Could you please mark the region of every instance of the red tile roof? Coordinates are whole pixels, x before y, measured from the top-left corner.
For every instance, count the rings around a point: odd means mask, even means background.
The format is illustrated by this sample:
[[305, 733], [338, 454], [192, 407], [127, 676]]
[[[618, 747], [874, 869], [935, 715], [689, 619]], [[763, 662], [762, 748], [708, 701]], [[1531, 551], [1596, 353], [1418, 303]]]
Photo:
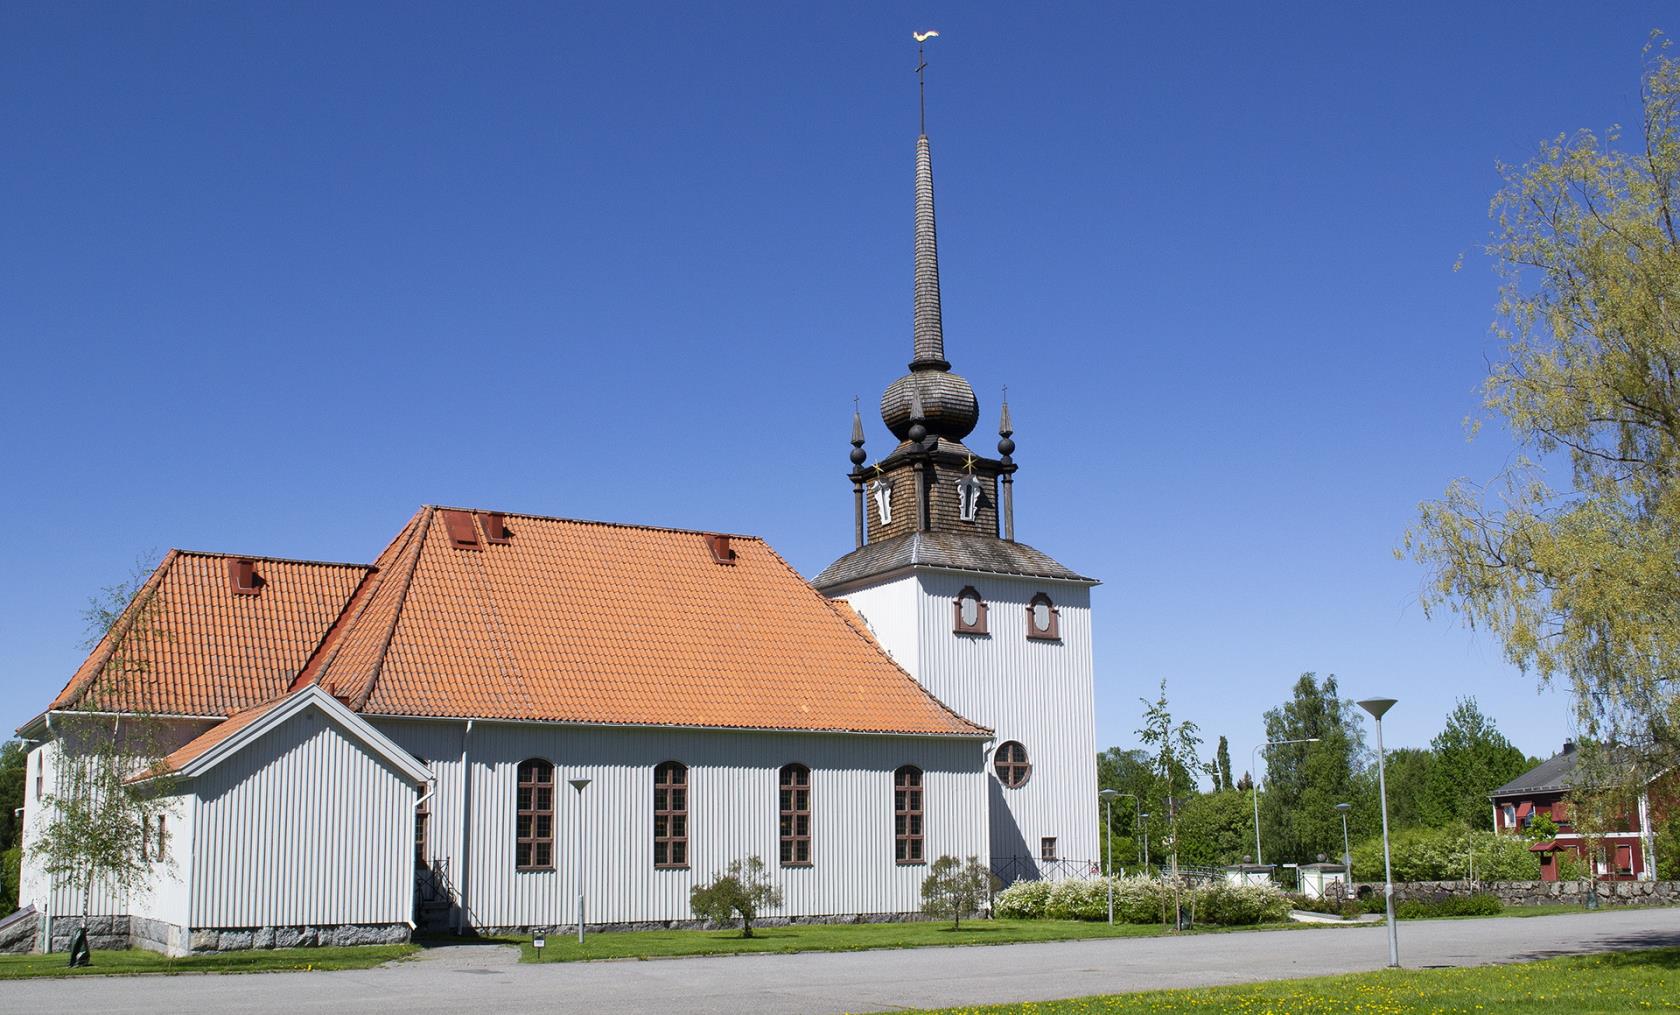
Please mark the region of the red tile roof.
[[[52, 704], [53, 709], [81, 708], [104, 711], [140, 711], [176, 715], [226, 715], [267, 702], [285, 691], [370, 568], [366, 566], [171, 550]], [[252, 560], [259, 585], [256, 595], [235, 594], [228, 576], [229, 560]]]
[[718, 564], [700, 532], [507, 514], [505, 545], [478, 539], [478, 549], [458, 549], [445, 520], [450, 509], [425, 508], [382, 556], [356, 615], [319, 654], [306, 676], [365, 713], [604, 723], [972, 735], [987, 733], [938, 702], [887, 656], [846, 612], [817, 593], [761, 539], [732, 536], [733, 563]]
[[506, 542], [489, 541], [480, 511], [454, 515], [454, 539], [448, 527], [452, 509], [426, 507], [414, 516], [371, 567], [258, 559], [259, 595], [235, 595], [228, 586], [226, 556], [171, 552], [130, 610], [135, 619], [116, 640], [124, 651], [97, 650], [52, 707], [139, 707], [162, 713], [229, 716], [314, 683], [365, 714], [619, 724], [953, 735], [989, 734], [937, 701], [883, 651], [851, 608], [822, 597], [760, 539], [732, 535], [730, 563], [717, 563], [705, 533], [509, 514]]

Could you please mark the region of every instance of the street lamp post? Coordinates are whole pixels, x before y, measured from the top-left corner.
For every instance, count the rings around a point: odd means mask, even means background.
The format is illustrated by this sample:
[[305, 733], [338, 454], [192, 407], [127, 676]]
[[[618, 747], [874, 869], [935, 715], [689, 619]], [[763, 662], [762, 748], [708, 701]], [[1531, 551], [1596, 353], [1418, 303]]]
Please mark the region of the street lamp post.
[[1351, 809], [1351, 804], [1344, 802], [1335, 806], [1341, 817], [1341, 821], [1344, 834], [1344, 852], [1343, 856], [1346, 878], [1350, 885], [1352, 881], [1351, 874], [1351, 856], [1348, 833], [1348, 814]]
[[1256, 865], [1264, 865], [1261, 843], [1260, 826], [1258, 807], [1258, 753], [1261, 749], [1284, 745], [1319, 742], [1321, 738], [1310, 738], [1288, 739], [1268, 742], [1262, 745], [1257, 745], [1251, 752], [1251, 766], [1250, 775], [1253, 806], [1255, 841], [1256, 845], [1255, 858]]
[[1148, 822], [1150, 815], [1148, 812], [1143, 812], [1139, 815], [1142, 831], [1143, 863], [1144, 869], [1144, 875], [1148, 877], [1149, 855]]
[[1386, 918], [1388, 928], [1390, 961], [1390, 967], [1399, 967], [1397, 931], [1395, 916], [1387, 808], [1382, 731], [1382, 716], [1396, 704], [1396, 699], [1376, 698], [1361, 701], [1357, 703], [1372, 716], [1375, 722], [1379, 773], [1379, 794], [1381, 807], [1384, 861]]
[[576, 892], [577, 938], [579, 946], [583, 945], [585, 936], [584, 911], [583, 792], [586, 786], [592, 781], [588, 777], [568, 780], [577, 792], [578, 808], [575, 823], [575, 855], [576, 873], [575, 884]]
[[1104, 789], [1099, 792], [1099, 797], [1104, 801], [1106, 809], [1106, 820], [1107, 840], [1105, 880], [1107, 884], [1107, 915], [1109, 926], [1113, 925], [1113, 885], [1112, 862], [1112, 805], [1113, 799], [1120, 795], [1119, 791], [1111, 789]]

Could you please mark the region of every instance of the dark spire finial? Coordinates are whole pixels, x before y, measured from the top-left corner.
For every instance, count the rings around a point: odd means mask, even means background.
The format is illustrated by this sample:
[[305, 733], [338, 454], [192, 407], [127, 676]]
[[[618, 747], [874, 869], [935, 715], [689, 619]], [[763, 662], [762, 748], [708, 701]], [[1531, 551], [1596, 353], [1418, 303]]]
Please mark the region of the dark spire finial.
[[867, 458], [867, 454], [863, 448], [865, 441], [858, 398], [854, 396], [854, 415], [852, 424], [850, 460], [856, 468], [861, 468]]
[[1010, 456], [1016, 446], [1012, 438], [1013, 426], [1007, 399], [1007, 385], [1003, 389], [999, 429], [1000, 439], [997, 446], [1002, 459], [1006, 464], [1010, 462]]

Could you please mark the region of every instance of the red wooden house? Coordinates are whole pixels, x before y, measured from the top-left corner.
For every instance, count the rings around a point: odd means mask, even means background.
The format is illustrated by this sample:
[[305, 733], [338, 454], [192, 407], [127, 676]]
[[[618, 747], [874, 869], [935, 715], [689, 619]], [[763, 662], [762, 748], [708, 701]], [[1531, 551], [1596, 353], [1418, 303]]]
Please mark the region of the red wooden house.
[[[1576, 784], [1578, 756], [1575, 743], [1566, 741], [1561, 752], [1491, 793], [1495, 831], [1519, 834], [1528, 829], [1538, 815], [1547, 815], [1558, 828], [1555, 837], [1538, 841], [1530, 848], [1541, 856], [1541, 879], [1551, 881], [1559, 879], [1557, 857], [1566, 850], [1586, 859], [1590, 843], [1575, 828], [1569, 797]], [[1600, 880], [1654, 880], [1652, 829], [1659, 816], [1653, 815], [1648, 785], [1640, 787], [1635, 808], [1600, 835], [1591, 861]]]

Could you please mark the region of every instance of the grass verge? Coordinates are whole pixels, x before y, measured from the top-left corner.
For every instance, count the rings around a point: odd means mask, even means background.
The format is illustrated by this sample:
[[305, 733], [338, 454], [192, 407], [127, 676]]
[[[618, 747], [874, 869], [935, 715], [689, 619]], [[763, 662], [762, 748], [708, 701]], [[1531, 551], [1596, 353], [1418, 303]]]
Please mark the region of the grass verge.
[[1680, 947], [1554, 959], [1529, 963], [1456, 969], [1400, 970], [1229, 987], [1158, 991], [1011, 1005], [940, 1009], [942, 1015], [1000, 1015], [1029, 1012], [1033, 1015], [1070, 1015], [1180, 1012], [1327, 1013], [1395, 1013], [1505, 1011], [1596, 1013], [1673, 1009], [1680, 994]]
[[330, 947], [237, 951], [172, 958], [147, 950], [94, 950], [90, 967], [68, 968], [66, 953], [26, 955], [0, 955], [0, 980], [66, 976], [261, 972], [366, 969], [417, 953], [419, 946], [408, 944]]
[[[1171, 932], [1158, 925], [1107, 924], [1103, 922], [1048, 920], [979, 920], [963, 923], [958, 930], [943, 922], [915, 922], [856, 924], [811, 924], [755, 928], [753, 938], [742, 938], [738, 930], [661, 930], [589, 934], [581, 949], [574, 938], [563, 933], [549, 934], [539, 961], [552, 962], [754, 953], [841, 951], [997, 944], [1099, 938], [1131, 938], [1160, 936]], [[1262, 926], [1196, 928], [1186, 934], [1263, 929], [1297, 929], [1305, 924], [1275, 924]], [[523, 962], [539, 960], [529, 938], [506, 939], [520, 943]]]

